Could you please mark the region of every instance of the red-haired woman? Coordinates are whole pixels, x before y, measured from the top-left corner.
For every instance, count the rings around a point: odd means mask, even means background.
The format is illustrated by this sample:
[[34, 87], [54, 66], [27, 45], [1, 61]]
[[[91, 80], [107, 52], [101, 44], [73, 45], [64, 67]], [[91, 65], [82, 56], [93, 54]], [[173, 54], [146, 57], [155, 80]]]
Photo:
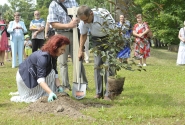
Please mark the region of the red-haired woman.
[[149, 27], [146, 22], [143, 22], [142, 17], [142, 16], [143, 15], [139, 14], [136, 16], [137, 20], [138, 23], [134, 25], [133, 31], [133, 35], [136, 37], [135, 40], [135, 49], [134, 56], [138, 58], [140, 61], [139, 65], [141, 66], [143, 66], [141, 65], [146, 66], [146, 58], [150, 56], [150, 45], [148, 41], [147, 34], [149, 31]]
[[70, 42], [69, 39], [64, 36], [60, 35], [56, 35], [52, 37], [51, 37], [43, 47], [39, 50], [33, 53], [23, 62], [19, 65], [19, 69], [16, 76], [18, 91], [19, 96], [13, 96], [10, 101], [19, 102], [27, 102], [27, 103], [36, 101], [38, 99], [43, 96], [48, 96], [48, 102], [50, 102], [57, 98], [55, 92], [63, 92], [63, 89], [61, 85], [58, 77], [57, 64], [57, 57], [64, 53], [67, 44], [68, 46]]

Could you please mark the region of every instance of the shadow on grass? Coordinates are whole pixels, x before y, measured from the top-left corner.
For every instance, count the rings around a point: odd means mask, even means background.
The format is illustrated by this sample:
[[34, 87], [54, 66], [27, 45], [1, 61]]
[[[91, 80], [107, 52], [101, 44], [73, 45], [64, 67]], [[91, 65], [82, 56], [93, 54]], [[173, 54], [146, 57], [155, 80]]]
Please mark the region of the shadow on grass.
[[100, 108], [104, 107], [109, 108], [112, 106], [113, 106], [112, 101], [109, 101], [101, 99], [88, 98], [84, 98], [82, 101], [83, 104], [87, 107]]
[[181, 106], [185, 105], [185, 102], [180, 102], [180, 103], [175, 101], [172, 97], [167, 94], [151, 93], [147, 93], [133, 92], [133, 93], [129, 95], [128, 93], [123, 95], [123, 94], [118, 97], [116, 101], [116, 104], [122, 105], [143, 106], [159, 106], [163, 107], [172, 106]]
[[151, 51], [151, 57], [154, 57], [158, 59], [162, 59], [165, 60], [163, 59], [168, 60], [176, 60], [177, 56], [177, 53], [175, 52], [167, 51], [169, 50], [162, 48], [164, 49], [160, 48], [152, 48]]
[[9, 107], [14, 105], [10, 103], [9, 103], [0, 103], [0, 108], [4, 108]]

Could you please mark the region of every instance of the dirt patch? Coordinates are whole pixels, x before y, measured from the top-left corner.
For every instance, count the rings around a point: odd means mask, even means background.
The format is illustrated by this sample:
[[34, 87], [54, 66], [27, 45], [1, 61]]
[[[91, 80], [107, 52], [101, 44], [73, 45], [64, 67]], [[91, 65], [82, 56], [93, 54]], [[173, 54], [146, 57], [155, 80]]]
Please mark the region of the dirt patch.
[[77, 101], [72, 99], [68, 96], [60, 93], [61, 94], [57, 94], [57, 100], [52, 101], [54, 102], [49, 102], [47, 101], [47, 97], [43, 97], [35, 102], [30, 104], [24, 111], [21, 112], [28, 113], [41, 113], [39, 114], [45, 113], [43, 114], [48, 113], [56, 115], [63, 115], [74, 118], [81, 118], [94, 119], [90, 117], [82, 114], [80, 111], [81, 110], [87, 108], [87, 105], [85, 105]]

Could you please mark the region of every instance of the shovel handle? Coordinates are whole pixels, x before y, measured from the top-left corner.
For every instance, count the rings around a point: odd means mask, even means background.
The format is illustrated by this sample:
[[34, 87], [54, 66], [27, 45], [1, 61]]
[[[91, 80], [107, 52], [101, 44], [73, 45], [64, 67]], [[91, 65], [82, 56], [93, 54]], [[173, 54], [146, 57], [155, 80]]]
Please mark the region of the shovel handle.
[[82, 56], [79, 61], [79, 78], [81, 78], [82, 65]]
[[79, 78], [78, 85], [78, 92], [80, 90], [81, 78], [82, 65], [82, 58], [80, 58], [79, 63], [79, 75], [78, 73], [79, 77], [77, 78]]

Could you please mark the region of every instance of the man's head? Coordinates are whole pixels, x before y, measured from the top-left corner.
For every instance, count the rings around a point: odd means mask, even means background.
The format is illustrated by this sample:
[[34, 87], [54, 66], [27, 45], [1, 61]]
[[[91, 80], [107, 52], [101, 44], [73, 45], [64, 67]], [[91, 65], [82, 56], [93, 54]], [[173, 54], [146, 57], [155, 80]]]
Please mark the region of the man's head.
[[40, 19], [40, 12], [38, 11], [34, 11], [34, 15], [35, 19]]
[[77, 12], [77, 15], [80, 19], [81, 20], [85, 23], [92, 23], [93, 19], [93, 12], [90, 7], [83, 5], [81, 6], [80, 6]]

